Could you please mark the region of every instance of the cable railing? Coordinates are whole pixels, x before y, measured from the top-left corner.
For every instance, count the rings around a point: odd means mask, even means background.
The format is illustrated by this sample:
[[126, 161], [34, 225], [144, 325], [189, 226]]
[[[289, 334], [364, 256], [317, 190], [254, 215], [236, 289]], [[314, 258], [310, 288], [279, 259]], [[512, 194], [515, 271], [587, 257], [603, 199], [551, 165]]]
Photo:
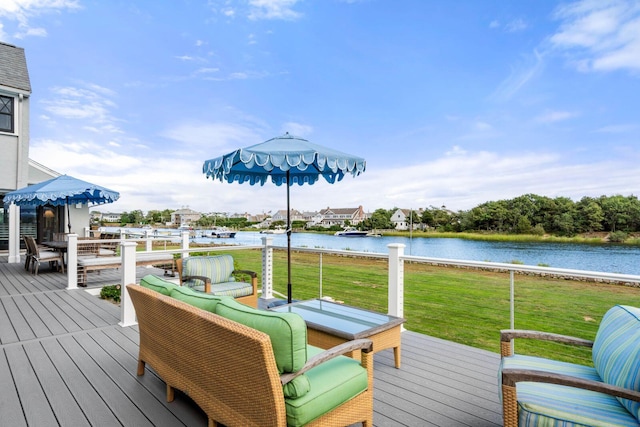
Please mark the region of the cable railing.
[[[295, 290], [304, 299], [330, 296], [346, 303], [407, 318], [406, 329], [498, 352], [500, 329], [516, 328], [542, 330], [593, 339], [601, 317], [606, 309], [615, 304], [640, 305], [640, 276], [526, 265], [413, 256], [404, 254], [404, 244], [390, 244], [388, 254], [302, 247], [293, 247], [292, 260], [297, 281]], [[185, 231], [179, 249], [156, 251], [187, 256], [194, 252], [224, 252], [233, 251], [253, 268], [258, 271], [262, 286], [261, 299], [282, 298], [286, 268], [286, 247], [273, 245], [270, 237], [262, 237], [262, 246], [205, 246], [191, 247]], [[123, 283], [135, 283], [135, 258], [127, 262], [127, 256], [137, 256], [135, 242], [123, 241], [121, 245]], [[127, 303], [122, 302], [122, 325], [135, 321], [135, 316], [128, 312]], [[568, 360], [590, 363], [584, 352], [568, 352]], [[546, 352], [565, 352], [545, 342], [541, 348]], [[366, 277], [365, 283], [360, 283], [359, 277]], [[528, 349], [528, 344], [524, 344], [518, 349]], [[258, 259], [254, 253], [259, 251], [262, 257]]]

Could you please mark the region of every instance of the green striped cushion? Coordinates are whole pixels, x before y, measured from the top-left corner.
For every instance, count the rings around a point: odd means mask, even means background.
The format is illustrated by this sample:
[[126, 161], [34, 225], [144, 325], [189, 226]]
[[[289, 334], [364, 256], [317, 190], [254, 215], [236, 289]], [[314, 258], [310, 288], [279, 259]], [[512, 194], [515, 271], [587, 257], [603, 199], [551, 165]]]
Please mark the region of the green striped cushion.
[[588, 366], [559, 361], [538, 357], [523, 355], [514, 355], [507, 357], [503, 357], [501, 363], [500, 372], [504, 369], [523, 369], [536, 370], [560, 374], [569, 375], [575, 377], [601, 382], [602, 381], [595, 368]]
[[554, 427], [602, 426], [613, 427], [639, 427], [638, 421], [628, 412], [623, 408], [615, 397], [605, 394], [587, 390], [551, 384], [528, 382], [522, 382], [517, 384], [519, 426]]
[[[243, 282], [228, 282], [215, 284], [211, 286], [211, 290], [210, 294], [218, 296], [230, 296], [236, 298], [253, 294], [253, 288], [251, 283]], [[190, 288], [196, 291], [204, 292], [204, 285], [197, 285]]]
[[[602, 320], [595, 339], [592, 353], [594, 366], [604, 382], [633, 390], [640, 391], [640, 309], [628, 306], [615, 306], [606, 313]], [[618, 399], [637, 419], [640, 419], [640, 403], [624, 399]]]
[[[183, 277], [190, 276], [204, 276], [210, 278], [212, 284], [230, 282], [235, 280], [231, 275], [234, 269], [233, 258], [231, 255], [218, 255], [216, 256], [198, 256], [188, 257], [183, 260]], [[182, 283], [185, 285], [192, 287], [205, 284], [200, 280], [189, 280]]]

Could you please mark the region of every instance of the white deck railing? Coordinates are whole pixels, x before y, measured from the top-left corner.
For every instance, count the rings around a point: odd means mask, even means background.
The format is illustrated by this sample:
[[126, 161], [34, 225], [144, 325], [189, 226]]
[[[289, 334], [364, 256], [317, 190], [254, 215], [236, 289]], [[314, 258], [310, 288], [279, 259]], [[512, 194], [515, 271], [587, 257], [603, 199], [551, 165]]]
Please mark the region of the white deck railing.
[[[297, 252], [319, 253], [320, 272], [318, 297], [322, 297], [322, 254], [347, 255], [353, 257], [388, 259], [388, 314], [404, 318], [404, 261], [419, 263], [482, 269], [484, 270], [508, 272], [510, 277], [510, 323], [513, 328], [515, 315], [514, 304], [515, 273], [532, 273], [541, 275], [582, 278], [593, 280], [640, 285], [640, 276], [579, 270], [564, 269], [516, 264], [410, 256], [404, 254], [405, 244], [390, 244], [388, 254], [355, 251], [301, 248], [293, 248]], [[185, 230], [181, 237], [181, 249], [173, 250], [153, 251], [157, 253], [180, 253], [182, 257], [188, 257], [190, 252], [201, 251], [226, 251], [256, 249], [262, 249], [261, 299], [268, 300], [274, 299], [273, 280], [273, 249], [286, 250], [286, 247], [274, 246], [272, 237], [262, 237], [262, 246], [222, 246], [189, 248], [189, 234]], [[122, 284], [136, 283], [136, 254], [152, 251], [152, 241], [158, 239], [146, 238], [146, 252], [136, 252], [137, 241], [124, 240], [120, 242], [122, 269]], [[85, 242], [78, 240], [77, 235], [71, 233], [68, 237], [68, 289], [77, 289], [77, 247]], [[127, 293], [123, 291], [121, 297], [121, 325], [128, 326], [135, 323], [135, 313]]]

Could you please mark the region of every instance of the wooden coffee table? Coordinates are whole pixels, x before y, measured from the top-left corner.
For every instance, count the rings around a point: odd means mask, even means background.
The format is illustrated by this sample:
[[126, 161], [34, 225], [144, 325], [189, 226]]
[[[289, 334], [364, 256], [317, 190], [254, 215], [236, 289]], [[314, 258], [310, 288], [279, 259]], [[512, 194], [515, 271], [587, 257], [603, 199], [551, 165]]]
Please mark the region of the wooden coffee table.
[[[386, 349], [393, 348], [396, 369], [400, 367], [401, 353], [401, 326], [405, 319], [333, 302], [319, 299], [296, 302], [271, 308], [272, 311], [298, 313], [305, 321], [308, 328], [307, 332], [309, 344], [320, 348], [327, 349], [350, 340], [365, 338], [371, 339], [373, 343], [373, 353]], [[358, 354], [353, 354], [353, 357], [358, 357]]]

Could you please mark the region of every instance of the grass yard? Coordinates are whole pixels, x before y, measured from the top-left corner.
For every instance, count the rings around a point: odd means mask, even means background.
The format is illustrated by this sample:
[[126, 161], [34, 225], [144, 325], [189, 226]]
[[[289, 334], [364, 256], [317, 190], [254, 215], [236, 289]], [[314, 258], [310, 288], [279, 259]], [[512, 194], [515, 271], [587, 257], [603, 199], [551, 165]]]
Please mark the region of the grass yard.
[[[499, 353], [499, 330], [509, 328], [509, 273], [492, 272], [405, 262], [404, 316], [407, 320], [406, 329]], [[640, 306], [640, 288], [589, 282], [521, 275], [515, 275], [515, 328], [541, 330], [589, 339], [593, 339], [600, 321], [607, 309], [617, 304]], [[381, 312], [387, 312], [388, 276], [387, 259], [370, 259], [322, 254], [323, 295], [330, 296], [347, 304]], [[292, 256], [292, 283], [294, 299], [311, 299], [319, 296], [320, 255], [293, 251]], [[516, 342], [516, 351], [520, 353], [547, 355], [554, 353], [558, 359], [590, 364], [589, 349], [574, 349], [565, 345], [522, 340]], [[286, 251], [274, 250], [273, 284], [276, 291], [285, 294], [287, 280]], [[238, 268], [256, 271], [261, 276], [261, 250], [229, 251], [236, 260]]]

